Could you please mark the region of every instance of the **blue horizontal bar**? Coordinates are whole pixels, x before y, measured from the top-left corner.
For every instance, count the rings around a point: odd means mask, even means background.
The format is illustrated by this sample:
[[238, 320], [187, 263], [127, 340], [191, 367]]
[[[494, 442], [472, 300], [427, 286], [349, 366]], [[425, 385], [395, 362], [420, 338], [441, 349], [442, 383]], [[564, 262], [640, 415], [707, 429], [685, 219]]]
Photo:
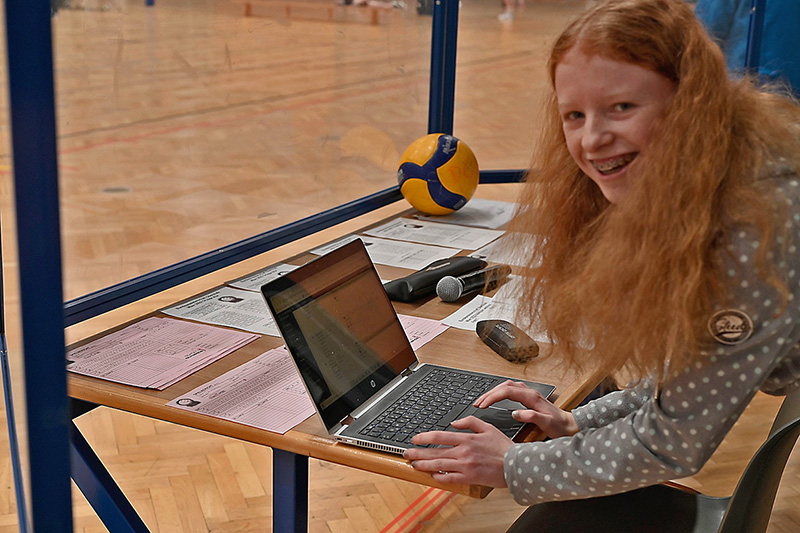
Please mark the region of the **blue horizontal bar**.
[[[231, 265], [377, 209], [402, 199], [399, 188], [395, 186], [255, 236], [97, 291], [66, 302], [64, 306], [64, 322], [67, 327], [130, 303]], [[480, 172], [480, 183], [506, 183], [522, 181], [525, 170], [490, 170]]]
[[64, 306], [64, 316], [65, 326], [70, 326], [167, 289], [265, 252], [403, 199], [398, 186], [389, 188], [258, 235], [169, 266], [66, 302]]
[[527, 169], [518, 169], [514, 170], [489, 170], [480, 172], [480, 184], [514, 183], [524, 181], [525, 176], [528, 171]]

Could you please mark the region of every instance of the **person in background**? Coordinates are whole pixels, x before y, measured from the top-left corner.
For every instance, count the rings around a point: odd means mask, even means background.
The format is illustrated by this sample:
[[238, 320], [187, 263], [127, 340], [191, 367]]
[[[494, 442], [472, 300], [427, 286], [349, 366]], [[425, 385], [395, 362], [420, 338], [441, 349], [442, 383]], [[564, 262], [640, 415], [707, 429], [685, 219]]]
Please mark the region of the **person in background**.
[[[765, 3], [764, 22], [758, 72], [763, 81], [782, 84], [793, 93], [795, 97], [800, 97], [800, 0], [769, 0]], [[749, 31], [750, 15], [753, 0], [697, 0], [695, 14], [715, 40], [721, 45], [730, 72], [740, 76], [744, 73]]]
[[525, 0], [502, 0], [503, 9], [502, 13], [497, 16], [500, 21], [509, 22], [514, 20], [515, 13], [524, 9], [525, 7]]
[[413, 444], [441, 446], [409, 449], [405, 455], [415, 469], [430, 473], [435, 481], [508, 487], [515, 501], [526, 505], [615, 494], [694, 474], [704, 465], [758, 390], [779, 395], [800, 388], [800, 110], [791, 98], [757, 89], [749, 79], [730, 79], [722, 53], [684, 0], [606, 0], [595, 3], [565, 29], [553, 46], [548, 63], [551, 87], [541, 139], [509, 233], [512, 250], [528, 245], [517, 322], [524, 328], [543, 327], [552, 342], [552, 354], [578, 370], [630, 375], [631, 384], [570, 411], [561, 410], [522, 383], [508, 381], [475, 401], [482, 409], [506, 398], [526, 406], [513, 414], [518, 420], [538, 425], [552, 440], [515, 444], [490, 425], [471, 416], [451, 423], [464, 432], [429, 432], [414, 436]]

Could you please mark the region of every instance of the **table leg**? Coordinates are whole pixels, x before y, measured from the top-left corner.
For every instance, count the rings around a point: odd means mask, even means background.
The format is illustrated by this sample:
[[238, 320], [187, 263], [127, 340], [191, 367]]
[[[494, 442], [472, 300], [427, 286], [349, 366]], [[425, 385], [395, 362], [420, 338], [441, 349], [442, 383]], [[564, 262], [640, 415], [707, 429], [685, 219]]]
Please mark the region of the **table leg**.
[[93, 450], [73, 422], [71, 422], [71, 465], [72, 477], [103, 523], [109, 531], [120, 532], [144, 533], [149, 531], [130, 503], [126, 498]]
[[276, 449], [273, 450], [273, 531], [278, 532], [295, 533], [306, 532], [308, 528], [308, 490], [309, 486], [308, 457]]

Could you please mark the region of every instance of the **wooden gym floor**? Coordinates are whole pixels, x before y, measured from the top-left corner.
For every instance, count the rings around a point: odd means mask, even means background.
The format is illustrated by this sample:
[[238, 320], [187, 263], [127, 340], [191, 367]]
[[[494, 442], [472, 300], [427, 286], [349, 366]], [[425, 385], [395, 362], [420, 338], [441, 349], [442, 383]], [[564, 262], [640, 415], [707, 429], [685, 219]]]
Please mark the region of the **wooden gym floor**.
[[[405, 146], [427, 131], [430, 17], [417, 15], [412, 1], [406, 9], [336, 5], [333, 0], [251, 0], [250, 16], [245, 16], [245, 0], [159, 0], [149, 9], [139, 0], [74, 0], [53, 17], [58, 115], [64, 295], [68, 300], [394, 185], [396, 164]], [[103, 407], [78, 419], [79, 426], [152, 531], [270, 531], [271, 524], [270, 450]], [[497, 0], [463, 0], [460, 25], [455, 134], [471, 145], [484, 169], [526, 168], [533, 140], [547, 44], [585, 0], [531, 0], [511, 24], [496, 20], [501, 8]], [[502, 532], [522, 510], [500, 489], [484, 500], [473, 500], [372, 474], [311, 460], [310, 530], [316, 532]], [[394, 206], [280, 249], [273, 256], [257, 258], [67, 329], [71, 342], [344, 233], [399, 209]], [[745, 461], [763, 439], [779, 401], [759, 395], [701, 474], [684, 482], [709, 494], [729, 495]], [[6, 93], [2, 92], [0, 161], [6, 307], [15, 381], [20, 380], [13, 204]], [[800, 453], [794, 452], [778, 497], [769, 531], [800, 531]], [[16, 510], [5, 426], [0, 433], [0, 531], [17, 531]], [[105, 530], [77, 489], [74, 493], [75, 531], [91, 532]], [[515, 186], [483, 186], [479, 196], [514, 200]]]

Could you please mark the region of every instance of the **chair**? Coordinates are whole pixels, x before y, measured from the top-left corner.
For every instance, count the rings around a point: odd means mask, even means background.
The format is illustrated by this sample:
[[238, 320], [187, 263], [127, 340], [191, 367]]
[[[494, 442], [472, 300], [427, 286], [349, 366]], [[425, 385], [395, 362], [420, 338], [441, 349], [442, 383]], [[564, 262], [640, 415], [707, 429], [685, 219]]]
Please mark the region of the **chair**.
[[784, 468], [800, 432], [800, 389], [786, 396], [765, 442], [750, 460], [731, 497], [715, 498], [667, 485], [656, 485], [616, 495], [564, 502], [548, 502], [529, 507], [512, 525], [507, 533], [535, 532], [540, 533], [569, 533], [632, 532], [753, 533], [766, 531], [775, 497]]

